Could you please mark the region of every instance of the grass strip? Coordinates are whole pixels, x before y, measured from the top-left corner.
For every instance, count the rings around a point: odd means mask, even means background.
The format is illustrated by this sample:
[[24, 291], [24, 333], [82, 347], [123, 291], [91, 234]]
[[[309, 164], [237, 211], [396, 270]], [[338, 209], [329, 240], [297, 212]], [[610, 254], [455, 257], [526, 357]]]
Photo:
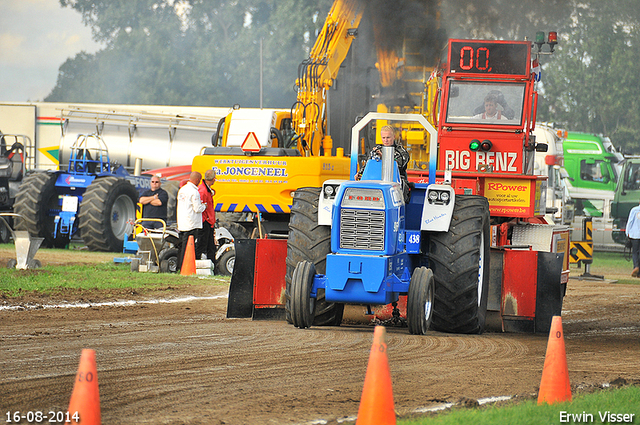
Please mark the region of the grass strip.
[[48, 294], [53, 294], [64, 288], [89, 290], [94, 289], [104, 290], [113, 289], [132, 289], [160, 287], [169, 285], [174, 286], [188, 284], [228, 284], [229, 278], [214, 276], [202, 279], [198, 276], [181, 276], [177, 274], [155, 273], [132, 273], [128, 264], [98, 263], [93, 265], [51, 265], [31, 270], [20, 270], [0, 268], [0, 293], [8, 297], [16, 296], [33, 291]]
[[586, 394], [579, 394], [574, 396], [573, 401], [548, 405], [538, 405], [536, 400], [530, 400], [521, 403], [505, 406], [489, 406], [477, 408], [455, 408], [449, 412], [441, 413], [417, 419], [399, 420], [398, 425], [448, 425], [471, 424], [477, 425], [496, 424], [546, 425], [568, 423], [591, 423], [595, 424], [624, 423], [640, 424], [640, 387], [630, 386], [619, 389], [608, 389]]

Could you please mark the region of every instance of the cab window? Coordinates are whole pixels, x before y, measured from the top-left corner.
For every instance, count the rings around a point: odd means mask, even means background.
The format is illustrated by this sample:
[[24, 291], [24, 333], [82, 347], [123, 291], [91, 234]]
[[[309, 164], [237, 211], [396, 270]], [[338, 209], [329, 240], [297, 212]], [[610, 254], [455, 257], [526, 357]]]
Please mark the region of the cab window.
[[490, 83], [475, 81], [451, 81], [445, 119], [446, 123], [458, 124], [522, 125], [522, 120], [524, 107], [525, 89], [525, 83]]
[[580, 176], [583, 181], [591, 181], [608, 183], [611, 179], [608, 171], [605, 162], [601, 160], [581, 160], [580, 165]]
[[631, 164], [631, 166], [626, 169], [623, 182], [623, 190], [640, 190], [640, 164]]

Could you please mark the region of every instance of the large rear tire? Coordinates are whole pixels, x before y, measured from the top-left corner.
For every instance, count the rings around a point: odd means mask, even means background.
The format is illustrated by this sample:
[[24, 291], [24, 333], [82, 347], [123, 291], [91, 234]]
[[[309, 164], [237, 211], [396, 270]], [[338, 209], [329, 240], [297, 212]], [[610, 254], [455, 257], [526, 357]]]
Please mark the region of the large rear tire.
[[301, 261], [296, 267], [293, 273], [291, 287], [292, 294], [290, 303], [291, 309], [291, 314], [293, 325], [301, 329], [308, 328], [313, 324], [316, 306], [316, 300], [310, 296], [313, 285], [313, 280], [316, 273], [314, 265], [308, 261]]
[[54, 247], [62, 249], [69, 241], [68, 237], [62, 237], [54, 238], [55, 222], [55, 216], [61, 209], [57, 190], [55, 186], [57, 175], [53, 173], [40, 172], [31, 174], [25, 177], [16, 196], [14, 207], [14, 212], [23, 216], [15, 219], [16, 230], [27, 230], [31, 236], [43, 238], [42, 246], [48, 248]]
[[134, 186], [125, 179], [114, 177], [98, 178], [87, 188], [80, 206], [79, 219], [79, 228], [84, 242], [91, 251], [102, 251], [121, 252], [123, 248], [124, 235], [128, 227], [127, 223], [135, 220], [136, 205], [138, 198], [138, 193]]
[[429, 264], [435, 279], [435, 296], [432, 327], [437, 330], [452, 333], [479, 334], [484, 332], [488, 299], [490, 242], [489, 207], [486, 197], [472, 195], [457, 195], [449, 232], [433, 233], [429, 235]]
[[428, 331], [432, 321], [433, 306], [435, 286], [433, 272], [429, 269], [425, 267], [420, 267], [415, 269], [411, 278], [407, 300], [407, 324], [410, 333], [416, 335], [424, 335]]
[[[292, 324], [290, 300], [292, 295], [291, 284], [294, 270], [300, 261], [308, 261], [313, 264], [317, 273], [324, 274], [326, 270], [326, 257], [331, 251], [331, 230], [329, 226], [320, 226], [317, 219], [318, 203], [321, 188], [301, 188], [296, 190], [293, 200], [289, 225], [289, 235], [287, 245], [285, 303], [286, 320]], [[330, 303], [325, 301], [324, 289], [320, 289], [315, 302], [316, 313], [313, 325], [319, 326], [337, 326], [341, 323], [345, 304], [337, 303]]]
[[168, 195], [167, 210], [167, 218], [166, 220], [167, 224], [171, 222], [175, 222], [177, 219], [177, 193], [179, 189], [179, 182], [171, 180], [164, 183], [162, 188], [166, 191]]
[[241, 225], [235, 222], [223, 220], [222, 218], [219, 222], [219, 226], [227, 229], [232, 236], [233, 236], [234, 240], [239, 239], [249, 239], [250, 237], [249, 232]]

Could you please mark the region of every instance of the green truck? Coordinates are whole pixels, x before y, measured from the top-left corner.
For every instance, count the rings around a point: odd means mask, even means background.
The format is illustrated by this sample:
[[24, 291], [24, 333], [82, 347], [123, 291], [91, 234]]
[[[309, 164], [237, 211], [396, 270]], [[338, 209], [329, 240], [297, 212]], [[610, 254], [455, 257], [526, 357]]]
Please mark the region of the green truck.
[[622, 162], [622, 169], [611, 207], [611, 214], [613, 221], [613, 232], [612, 237], [615, 243], [623, 244], [625, 240], [625, 229], [630, 210], [640, 202], [640, 156], [629, 156]]
[[564, 167], [569, 176], [568, 187], [570, 196], [575, 202], [574, 218], [572, 226], [572, 240], [583, 240], [582, 229], [582, 222], [585, 217], [592, 217], [594, 248], [598, 250], [610, 250], [617, 251], [622, 248], [613, 238], [613, 228], [612, 205], [619, 175], [622, 165], [623, 157], [615, 148], [608, 137], [578, 132], [567, 132], [563, 142], [564, 160]]

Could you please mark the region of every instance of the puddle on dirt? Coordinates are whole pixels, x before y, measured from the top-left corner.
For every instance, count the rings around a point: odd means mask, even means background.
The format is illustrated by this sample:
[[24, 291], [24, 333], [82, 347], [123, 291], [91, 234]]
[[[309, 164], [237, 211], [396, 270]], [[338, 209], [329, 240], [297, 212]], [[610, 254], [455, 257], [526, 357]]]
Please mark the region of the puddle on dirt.
[[140, 300], [129, 300], [106, 302], [79, 302], [71, 303], [49, 304], [39, 304], [33, 303], [16, 305], [0, 306], [0, 311], [25, 310], [48, 309], [75, 308], [113, 307], [131, 306], [145, 304], [165, 304], [180, 303], [203, 300], [213, 300], [217, 299], [228, 298], [227, 294], [212, 296], [190, 296], [175, 298], [160, 299]]
[[[444, 411], [453, 407], [457, 403], [441, 403], [427, 407], [424, 407], [413, 410], [413, 413], [424, 413]], [[493, 397], [479, 398], [476, 402], [480, 405], [502, 401], [510, 400], [513, 396], [497, 396]], [[336, 422], [340, 424], [345, 423], [355, 422], [358, 416], [350, 416], [336, 419]], [[322, 419], [318, 419], [298, 425], [324, 425], [329, 423], [329, 421]]]

